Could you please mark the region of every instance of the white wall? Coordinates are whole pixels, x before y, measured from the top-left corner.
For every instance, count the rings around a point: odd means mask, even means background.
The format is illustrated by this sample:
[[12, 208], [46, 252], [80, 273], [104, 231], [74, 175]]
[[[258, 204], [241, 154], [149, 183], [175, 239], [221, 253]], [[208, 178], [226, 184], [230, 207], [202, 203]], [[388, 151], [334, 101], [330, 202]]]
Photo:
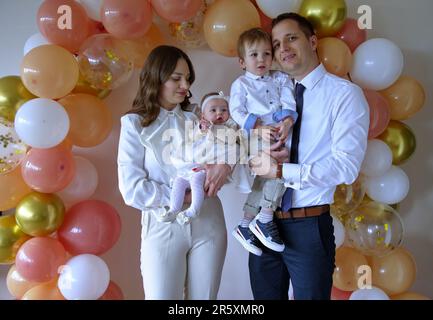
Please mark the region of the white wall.
[[[417, 138], [417, 150], [412, 159], [402, 167], [409, 176], [411, 184], [410, 193], [401, 205], [400, 213], [404, 221], [406, 232], [404, 244], [414, 256], [418, 267], [418, 276], [412, 290], [433, 297], [432, 249], [433, 241], [433, 148], [430, 141], [433, 134], [433, 112], [432, 108], [433, 68], [430, 61], [433, 57], [433, 43], [431, 39], [433, 2], [429, 0], [346, 0], [349, 10], [349, 16], [356, 17], [356, 9], [359, 5], [368, 4], [373, 8], [373, 29], [369, 33], [369, 38], [382, 37], [392, 40], [402, 49], [405, 57], [404, 73], [413, 76], [423, 84], [427, 94], [427, 100], [424, 108], [406, 123], [413, 129]], [[140, 225], [139, 212], [124, 205], [117, 187], [116, 160], [119, 129], [119, 118], [130, 107], [138, 86], [138, 75], [136, 74], [127, 84], [115, 90], [106, 100], [112, 112], [115, 125], [109, 138], [101, 145], [90, 149], [74, 148], [74, 153], [85, 156], [97, 166], [100, 180], [98, 188], [94, 198], [104, 200], [116, 207], [122, 218], [123, 225], [120, 240], [108, 253], [103, 256], [110, 269], [112, 279], [120, 285], [127, 299], [143, 299], [139, 262]], [[36, 12], [42, 0], [29, 0], [9, 1], [1, 0], [0, 5], [0, 77], [8, 75], [18, 75], [23, 45], [28, 37], [38, 31], [36, 24]], [[235, 58], [226, 58], [213, 53], [206, 47], [199, 50], [187, 50], [193, 62], [197, 75], [192, 91], [195, 99], [199, 100], [200, 96], [208, 91], [221, 90], [228, 92], [230, 84], [241, 72]], [[251, 299], [246, 252], [229, 236], [228, 249], [219, 296], [222, 299]], [[224, 187], [220, 194], [224, 207], [228, 232], [232, 230], [241, 215], [241, 209], [245, 196], [238, 194], [228, 187]], [[8, 266], [0, 266], [0, 299], [7, 299], [2, 280], [8, 270]]]

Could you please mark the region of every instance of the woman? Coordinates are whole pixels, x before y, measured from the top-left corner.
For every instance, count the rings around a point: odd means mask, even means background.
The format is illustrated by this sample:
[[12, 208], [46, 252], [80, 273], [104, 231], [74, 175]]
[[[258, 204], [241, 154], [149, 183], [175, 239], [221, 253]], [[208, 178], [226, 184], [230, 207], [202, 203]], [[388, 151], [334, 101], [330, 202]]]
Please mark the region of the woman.
[[[169, 205], [170, 190], [170, 180], [173, 176], [173, 167], [164, 160], [168, 159], [164, 154], [173, 142], [165, 137], [170, 133], [178, 144], [183, 142], [186, 122], [197, 119], [196, 115], [188, 111], [190, 93], [189, 89], [195, 78], [192, 63], [186, 54], [178, 48], [167, 46], [156, 47], [149, 55], [140, 75], [140, 86], [131, 110], [121, 118], [121, 127], [118, 157], [119, 188], [126, 204], [142, 211], [141, 256], [141, 269], [146, 299], [216, 299], [219, 287], [226, 250], [226, 230], [222, 206], [216, 195], [230, 173], [230, 166], [224, 164], [206, 165], [205, 191], [209, 197], [205, 200], [199, 217], [190, 224], [183, 225], [162, 219], [165, 207]], [[187, 193], [185, 204], [191, 203], [191, 196]]]

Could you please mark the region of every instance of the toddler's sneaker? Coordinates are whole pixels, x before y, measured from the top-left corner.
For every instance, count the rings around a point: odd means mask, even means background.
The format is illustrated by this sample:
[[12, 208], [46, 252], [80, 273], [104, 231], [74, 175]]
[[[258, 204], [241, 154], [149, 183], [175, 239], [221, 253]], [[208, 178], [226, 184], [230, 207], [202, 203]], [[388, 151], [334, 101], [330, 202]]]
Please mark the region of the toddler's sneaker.
[[278, 231], [277, 226], [273, 220], [267, 223], [263, 223], [258, 220], [258, 216], [256, 216], [249, 225], [249, 228], [254, 235], [259, 239], [261, 243], [270, 249], [279, 252], [283, 252], [285, 247], [283, 242], [280, 237]]
[[242, 245], [245, 249], [253, 254], [260, 256], [262, 255], [262, 249], [258, 246], [260, 246], [260, 242], [259, 241], [251, 231], [246, 227], [241, 227], [239, 224], [232, 232], [232, 234]]

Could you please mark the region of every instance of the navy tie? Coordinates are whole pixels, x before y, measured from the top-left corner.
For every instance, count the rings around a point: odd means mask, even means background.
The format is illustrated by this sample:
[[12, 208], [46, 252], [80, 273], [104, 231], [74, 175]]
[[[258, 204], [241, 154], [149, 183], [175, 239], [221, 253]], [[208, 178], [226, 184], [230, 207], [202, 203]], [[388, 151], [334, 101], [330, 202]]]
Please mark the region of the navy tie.
[[[290, 163], [298, 163], [298, 148], [299, 144], [301, 123], [302, 119], [303, 103], [303, 95], [305, 88], [301, 83], [297, 83], [295, 87], [295, 91], [296, 111], [298, 113], [298, 117], [296, 122], [294, 125], [293, 129], [291, 146], [290, 155]], [[283, 212], [286, 212], [292, 208], [292, 200], [293, 188], [287, 188], [283, 196], [282, 201], [281, 207]]]

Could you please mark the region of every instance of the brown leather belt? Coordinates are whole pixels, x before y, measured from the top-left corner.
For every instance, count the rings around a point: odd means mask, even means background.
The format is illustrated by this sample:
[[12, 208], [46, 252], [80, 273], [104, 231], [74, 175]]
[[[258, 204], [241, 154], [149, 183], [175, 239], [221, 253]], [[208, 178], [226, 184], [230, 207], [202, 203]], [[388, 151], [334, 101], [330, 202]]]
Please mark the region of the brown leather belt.
[[279, 219], [300, 218], [311, 217], [318, 216], [326, 212], [329, 212], [330, 208], [329, 204], [325, 204], [327, 205], [311, 206], [312, 207], [294, 208], [292, 209], [287, 212], [284, 212], [280, 210], [275, 211], [274, 216]]

